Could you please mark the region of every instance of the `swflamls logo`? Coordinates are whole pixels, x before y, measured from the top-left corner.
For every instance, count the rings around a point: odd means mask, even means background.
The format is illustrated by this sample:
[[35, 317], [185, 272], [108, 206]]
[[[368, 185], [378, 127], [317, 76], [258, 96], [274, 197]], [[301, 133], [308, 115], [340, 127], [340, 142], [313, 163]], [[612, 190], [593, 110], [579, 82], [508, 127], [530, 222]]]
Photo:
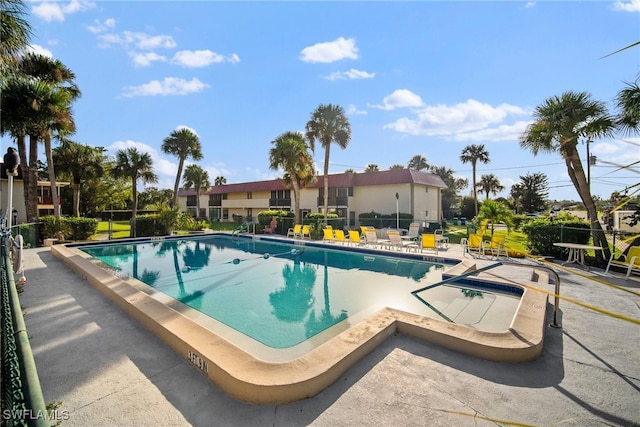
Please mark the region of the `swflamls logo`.
[[48, 411], [25, 409], [12, 410], [6, 409], [2, 411], [2, 420], [23, 420], [27, 421], [40, 420], [49, 420], [62, 421], [70, 419], [69, 411], [56, 409]]

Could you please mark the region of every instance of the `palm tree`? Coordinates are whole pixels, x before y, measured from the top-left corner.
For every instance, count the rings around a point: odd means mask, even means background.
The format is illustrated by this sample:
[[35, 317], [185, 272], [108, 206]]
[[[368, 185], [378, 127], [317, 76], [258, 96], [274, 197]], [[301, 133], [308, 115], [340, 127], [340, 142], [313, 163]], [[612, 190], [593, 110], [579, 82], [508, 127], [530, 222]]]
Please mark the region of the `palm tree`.
[[609, 246], [598, 218], [596, 208], [582, 164], [577, 147], [580, 138], [590, 139], [599, 137], [610, 136], [614, 129], [614, 119], [610, 116], [604, 103], [592, 100], [590, 95], [586, 92], [578, 92], [568, 91], [561, 95], [548, 98], [534, 110], [534, 120], [520, 137], [520, 147], [529, 149], [535, 156], [539, 152], [559, 152], [565, 161], [569, 176], [585, 206], [591, 226], [594, 245], [603, 247], [603, 251], [596, 251], [597, 262], [601, 264], [610, 256]]
[[76, 75], [60, 61], [42, 55], [30, 53], [24, 56], [20, 64], [20, 70], [27, 75], [44, 82], [51, 87], [51, 98], [41, 101], [40, 113], [42, 131], [40, 136], [44, 142], [55, 217], [60, 219], [60, 208], [52, 151], [51, 141], [53, 136], [60, 140], [75, 132], [75, 124], [71, 110], [71, 104], [82, 94], [74, 81]]
[[183, 170], [185, 159], [190, 158], [196, 161], [201, 160], [203, 157], [201, 150], [201, 144], [197, 135], [186, 127], [172, 132], [169, 137], [165, 138], [161, 148], [164, 153], [171, 154], [177, 156], [179, 160], [178, 168], [174, 186], [172, 207], [175, 207], [177, 203], [177, 197], [179, 185]]
[[429, 165], [426, 157], [421, 155], [414, 155], [410, 160], [407, 167], [410, 169], [419, 170], [421, 170], [429, 168]]
[[405, 169], [405, 166], [401, 164], [394, 164], [390, 166], [389, 169], [390, 170]]
[[334, 142], [342, 149], [346, 148], [351, 138], [351, 127], [343, 108], [337, 105], [327, 104], [320, 104], [312, 114], [310, 119], [306, 125], [306, 136], [310, 144], [311, 150], [315, 152], [315, 140], [319, 141], [325, 151], [324, 166], [323, 172], [324, 176], [323, 184], [324, 184], [323, 196], [324, 202], [324, 223], [327, 224], [329, 185], [328, 179], [330, 152], [330, 146]]
[[73, 196], [73, 216], [80, 217], [80, 187], [83, 180], [103, 176], [104, 170], [103, 165], [106, 159], [104, 154], [105, 149], [101, 147], [92, 147], [65, 140], [62, 145], [53, 149], [53, 162], [58, 165], [57, 170], [62, 173], [66, 173], [72, 176]]
[[200, 194], [202, 190], [207, 191], [211, 186], [209, 179], [208, 172], [196, 164], [192, 164], [187, 166], [184, 172], [184, 188], [187, 189], [194, 188], [196, 192], [197, 210], [196, 218], [200, 216]]
[[217, 176], [214, 181], [214, 185], [217, 186], [226, 184], [227, 180], [224, 176]]
[[499, 179], [493, 174], [483, 174], [480, 179], [480, 180], [477, 184], [478, 188], [482, 190], [486, 195], [486, 199], [489, 199], [490, 194], [496, 194], [505, 189], [504, 185], [501, 185]]
[[475, 211], [476, 216], [478, 213], [477, 189], [476, 174], [476, 170], [477, 162], [479, 161], [486, 164], [490, 161], [489, 154], [486, 150], [484, 144], [478, 145], [472, 144], [464, 148], [459, 159], [464, 163], [471, 163], [472, 167], [472, 176], [473, 192]]
[[137, 212], [138, 200], [137, 183], [140, 179], [143, 184], [157, 183], [158, 179], [157, 175], [153, 172], [153, 162], [151, 156], [147, 153], [140, 152], [135, 148], [120, 149], [116, 154], [116, 158], [112, 173], [115, 178], [130, 178], [132, 185], [132, 218], [133, 226], [131, 229], [131, 237], [135, 237], [135, 220]]
[[618, 125], [621, 130], [630, 133], [640, 133], [640, 87], [638, 84], [638, 79], [633, 83], [626, 83], [627, 86], [619, 92], [616, 98], [616, 104], [620, 111], [618, 115]]
[[493, 237], [494, 231], [494, 225], [497, 223], [505, 223], [509, 232], [513, 226], [513, 214], [509, 207], [503, 203], [488, 199], [483, 202], [479, 212], [478, 218], [480, 221], [487, 220], [491, 223], [491, 234]]
[[364, 172], [374, 172], [379, 171], [379, 166], [376, 164], [368, 164], [364, 170]]
[[358, 173], [354, 170], [355, 169], [349, 168], [345, 170], [344, 173], [349, 174], [354, 174]]
[[5, 65], [16, 65], [20, 56], [28, 46], [32, 33], [32, 29], [29, 23], [25, 18], [28, 14], [28, 8], [25, 2], [21, 0], [0, 0], [0, 31], [0, 69], [3, 77], [12, 68]]
[[285, 184], [293, 186], [294, 198], [294, 220], [297, 225], [299, 223], [300, 201], [300, 189], [309, 184], [315, 180], [315, 171], [313, 163], [313, 159], [309, 151], [310, 149], [302, 133], [289, 131], [279, 135], [272, 143], [272, 147], [269, 152], [270, 169], [274, 170], [283, 169], [285, 173], [283, 179]]

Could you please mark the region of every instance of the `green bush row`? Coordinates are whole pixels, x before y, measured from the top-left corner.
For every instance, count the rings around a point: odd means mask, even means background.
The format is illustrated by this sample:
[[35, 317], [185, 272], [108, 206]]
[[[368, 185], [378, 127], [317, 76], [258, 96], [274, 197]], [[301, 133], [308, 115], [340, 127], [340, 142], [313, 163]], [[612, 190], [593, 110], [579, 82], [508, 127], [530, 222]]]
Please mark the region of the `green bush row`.
[[98, 222], [96, 219], [88, 218], [65, 217], [58, 219], [54, 216], [46, 216], [39, 218], [42, 225], [43, 239], [54, 238], [64, 241], [68, 240], [77, 241], [87, 240], [91, 236], [96, 233]]

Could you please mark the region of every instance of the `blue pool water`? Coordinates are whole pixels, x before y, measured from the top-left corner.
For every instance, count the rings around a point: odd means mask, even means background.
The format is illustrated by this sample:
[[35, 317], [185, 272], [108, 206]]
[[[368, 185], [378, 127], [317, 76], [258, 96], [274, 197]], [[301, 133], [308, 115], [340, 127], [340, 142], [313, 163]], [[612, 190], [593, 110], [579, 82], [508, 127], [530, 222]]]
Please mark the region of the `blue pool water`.
[[487, 331], [502, 331], [508, 328], [520, 300], [520, 295], [512, 290], [492, 289], [471, 280], [441, 284], [443, 265], [389, 254], [331, 249], [310, 245], [302, 246], [220, 235], [182, 239], [158, 239], [149, 241], [81, 246], [81, 250], [115, 270], [120, 277], [132, 277], [246, 336], [274, 349], [290, 348], [322, 334], [325, 341], [380, 308], [391, 307], [421, 315], [461, 324]]
[[287, 348], [296, 345], [341, 322], [348, 326], [350, 316], [370, 307], [391, 305], [416, 304], [410, 293], [433, 271], [441, 269], [443, 265], [379, 255], [317, 248], [308, 246], [304, 247], [217, 235], [212, 237], [189, 239], [170, 239], [140, 243], [111, 244], [82, 247], [81, 250], [116, 270], [121, 277], [133, 277], [191, 307], [270, 347]]

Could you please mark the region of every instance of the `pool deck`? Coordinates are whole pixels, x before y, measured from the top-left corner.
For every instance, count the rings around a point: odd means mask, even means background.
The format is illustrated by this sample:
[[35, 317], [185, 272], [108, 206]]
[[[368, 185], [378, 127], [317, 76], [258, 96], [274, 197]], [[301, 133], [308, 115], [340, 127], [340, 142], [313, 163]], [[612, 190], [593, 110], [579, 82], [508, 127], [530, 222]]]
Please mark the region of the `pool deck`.
[[[515, 364], [494, 362], [445, 349], [405, 335], [393, 334], [316, 396], [288, 404], [254, 405], [233, 399], [216, 387], [199, 371], [54, 257], [48, 247], [25, 250], [26, 283], [21, 299], [46, 402], [59, 401], [58, 414], [69, 414], [62, 426], [215, 426], [388, 425], [471, 426], [520, 424], [541, 426], [640, 425], [640, 325], [563, 300], [560, 304], [560, 328], [546, 327], [543, 354], [535, 361]], [[561, 293], [564, 297], [602, 308], [618, 316], [640, 319], [640, 278], [635, 274], [627, 281], [621, 273], [605, 275], [603, 270], [563, 267], [553, 264], [561, 279]], [[463, 256], [459, 245], [452, 245], [442, 256]], [[479, 266], [493, 261], [488, 257], [474, 259]], [[546, 291], [553, 292], [553, 285], [541, 285]]]

